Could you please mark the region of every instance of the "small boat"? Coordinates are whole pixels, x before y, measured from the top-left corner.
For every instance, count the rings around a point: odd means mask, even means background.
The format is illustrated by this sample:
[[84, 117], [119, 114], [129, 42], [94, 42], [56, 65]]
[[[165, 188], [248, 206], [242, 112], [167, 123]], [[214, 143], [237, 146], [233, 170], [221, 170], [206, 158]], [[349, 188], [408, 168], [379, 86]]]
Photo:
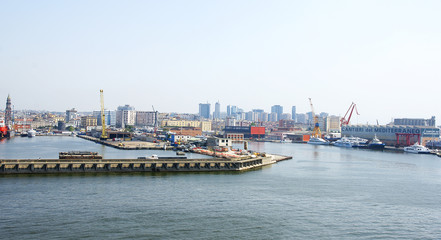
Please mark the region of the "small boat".
[[417, 142], [414, 145], [410, 146], [404, 147], [404, 151], [406, 152], [420, 154], [429, 154], [430, 152], [431, 151], [427, 148], [421, 145]]
[[386, 144], [382, 142], [377, 138], [376, 134], [375, 136], [371, 142], [369, 142], [368, 147], [368, 148], [373, 149], [384, 149], [385, 145]]
[[292, 143], [292, 140], [291, 140], [287, 138], [283, 138], [285, 139], [281, 140], [281, 143]]
[[317, 137], [311, 137], [309, 141], [307, 142], [308, 144], [317, 145], [329, 145], [329, 141], [327, 141], [321, 138]]
[[333, 145], [339, 147], [343, 147], [352, 148], [353, 146], [352, 142], [350, 141], [349, 140], [347, 137], [344, 137], [340, 139], [334, 142], [333, 141]]

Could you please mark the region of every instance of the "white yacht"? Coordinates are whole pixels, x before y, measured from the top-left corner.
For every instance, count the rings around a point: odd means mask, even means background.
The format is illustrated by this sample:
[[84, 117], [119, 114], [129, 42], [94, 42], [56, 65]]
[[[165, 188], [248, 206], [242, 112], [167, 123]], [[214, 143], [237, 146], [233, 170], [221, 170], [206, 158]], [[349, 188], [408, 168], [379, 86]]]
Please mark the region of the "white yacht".
[[309, 141], [307, 142], [308, 144], [319, 145], [329, 145], [329, 142], [321, 138], [317, 137], [311, 137]]
[[342, 137], [342, 138], [334, 142], [333, 145], [339, 147], [343, 147], [352, 148], [353, 146], [352, 142], [346, 137]]
[[430, 152], [431, 151], [427, 148], [421, 145], [417, 142], [414, 145], [410, 146], [404, 147], [404, 151], [406, 152], [420, 154], [429, 154]]
[[281, 140], [281, 143], [293, 143], [291, 142], [293, 141], [288, 138], [283, 138], [285, 139]]
[[30, 137], [35, 137], [36, 135], [36, 131], [32, 129], [27, 132], [29, 138]]
[[349, 140], [352, 144], [352, 147], [367, 147], [368, 141], [368, 139], [360, 138], [361, 137], [356, 137], [350, 136], [352, 137], [348, 137], [348, 142]]

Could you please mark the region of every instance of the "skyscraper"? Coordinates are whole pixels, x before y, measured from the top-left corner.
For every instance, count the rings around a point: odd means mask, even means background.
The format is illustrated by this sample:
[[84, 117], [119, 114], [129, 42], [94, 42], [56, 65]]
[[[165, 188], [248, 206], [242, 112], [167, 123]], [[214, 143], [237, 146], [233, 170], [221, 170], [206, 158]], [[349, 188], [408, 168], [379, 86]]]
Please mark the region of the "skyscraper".
[[293, 119], [295, 123], [297, 119], [296, 118], [296, 106], [292, 106], [292, 121]]
[[271, 107], [271, 113], [276, 113], [277, 115], [277, 121], [281, 119], [281, 116], [283, 112], [283, 107], [279, 105], [275, 105]]
[[231, 114], [231, 109], [230, 105], [227, 105], [227, 116], [230, 116]]
[[10, 96], [8, 93], [7, 102], [6, 100], [5, 117], [5, 124], [8, 125], [12, 125], [12, 115], [11, 100]]
[[199, 115], [201, 118], [210, 119], [210, 106], [212, 106], [208, 103], [204, 104], [200, 103], [199, 106]]
[[217, 102], [216, 101], [214, 114], [213, 118], [216, 119], [220, 119], [220, 104], [221, 103]]

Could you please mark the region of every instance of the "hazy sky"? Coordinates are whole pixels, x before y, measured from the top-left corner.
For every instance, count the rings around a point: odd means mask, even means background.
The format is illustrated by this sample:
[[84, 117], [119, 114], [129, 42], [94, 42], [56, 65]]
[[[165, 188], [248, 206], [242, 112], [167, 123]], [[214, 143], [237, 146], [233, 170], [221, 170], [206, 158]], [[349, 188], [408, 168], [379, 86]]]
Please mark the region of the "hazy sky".
[[288, 113], [295, 104], [299, 113], [310, 111], [308, 97], [312, 98], [316, 112], [326, 112], [343, 116], [352, 101], [356, 103], [360, 114], [351, 123], [373, 123], [378, 119], [381, 125], [400, 117], [429, 118], [434, 114], [441, 125], [440, 101], [441, 77], [441, 1], [293, 1], [224, 0], [220, 1], [57, 1], [0, 1], [0, 107], [4, 110], [7, 94], [11, 95], [15, 109], [27, 109], [61, 111], [75, 107], [80, 111], [100, 110], [99, 89], [104, 90], [106, 108], [115, 109], [120, 105], [129, 104], [140, 110], [151, 110], [153, 105], [159, 112], [181, 112], [198, 113], [198, 103], [210, 102], [214, 111], [214, 103], [219, 100], [223, 112], [228, 104], [239, 106], [246, 111], [257, 108], [270, 112], [271, 105], [281, 104]]

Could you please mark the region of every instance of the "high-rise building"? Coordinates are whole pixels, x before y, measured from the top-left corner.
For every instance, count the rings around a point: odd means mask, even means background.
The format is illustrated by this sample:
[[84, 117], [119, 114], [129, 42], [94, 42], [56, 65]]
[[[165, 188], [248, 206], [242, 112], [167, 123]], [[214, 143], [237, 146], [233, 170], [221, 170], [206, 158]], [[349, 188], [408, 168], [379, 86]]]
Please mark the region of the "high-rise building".
[[78, 116], [77, 110], [74, 108], [70, 109], [72, 110], [66, 110], [66, 113], [65, 122], [68, 123], [73, 119], [77, 118]]
[[214, 119], [220, 119], [220, 104], [221, 103], [217, 102], [215, 104], [215, 110], [213, 116]]
[[281, 116], [283, 112], [283, 107], [280, 105], [275, 105], [271, 107], [271, 113], [276, 113], [277, 115], [277, 119], [276, 121], [280, 120], [282, 116]]
[[305, 119], [307, 118], [306, 114], [304, 114], [300, 113], [296, 114], [296, 119], [298, 123], [301, 123], [306, 124], [307, 120]]
[[231, 106], [231, 115], [236, 115], [238, 112], [238, 110], [237, 106]]
[[293, 119], [296, 123], [297, 118], [296, 120], [296, 106], [292, 106], [292, 121]]
[[135, 108], [129, 105], [124, 105], [126, 106], [120, 106], [117, 108], [116, 115], [116, 127], [121, 128], [125, 128], [126, 125], [134, 126], [136, 122], [136, 113]]
[[[115, 126], [116, 124], [116, 111], [104, 110], [105, 120], [106, 127], [107, 126]], [[94, 115], [97, 119], [97, 125], [100, 126], [102, 125], [101, 116], [101, 111], [93, 111], [93, 117]]]
[[227, 116], [230, 116], [231, 114], [231, 106], [229, 105], [227, 105]]
[[149, 111], [137, 111], [136, 114], [136, 126], [155, 126], [157, 118], [157, 112]]
[[208, 103], [204, 104], [200, 103], [199, 106], [199, 115], [201, 118], [210, 119], [210, 106], [212, 106]]
[[12, 120], [13, 122], [12, 116], [11, 99], [9, 94], [8, 93], [7, 102], [6, 100], [5, 117], [5, 124], [8, 125], [12, 125]]
[[269, 121], [276, 122], [279, 120], [277, 116], [277, 113], [273, 112], [272, 112], [269, 117]]

